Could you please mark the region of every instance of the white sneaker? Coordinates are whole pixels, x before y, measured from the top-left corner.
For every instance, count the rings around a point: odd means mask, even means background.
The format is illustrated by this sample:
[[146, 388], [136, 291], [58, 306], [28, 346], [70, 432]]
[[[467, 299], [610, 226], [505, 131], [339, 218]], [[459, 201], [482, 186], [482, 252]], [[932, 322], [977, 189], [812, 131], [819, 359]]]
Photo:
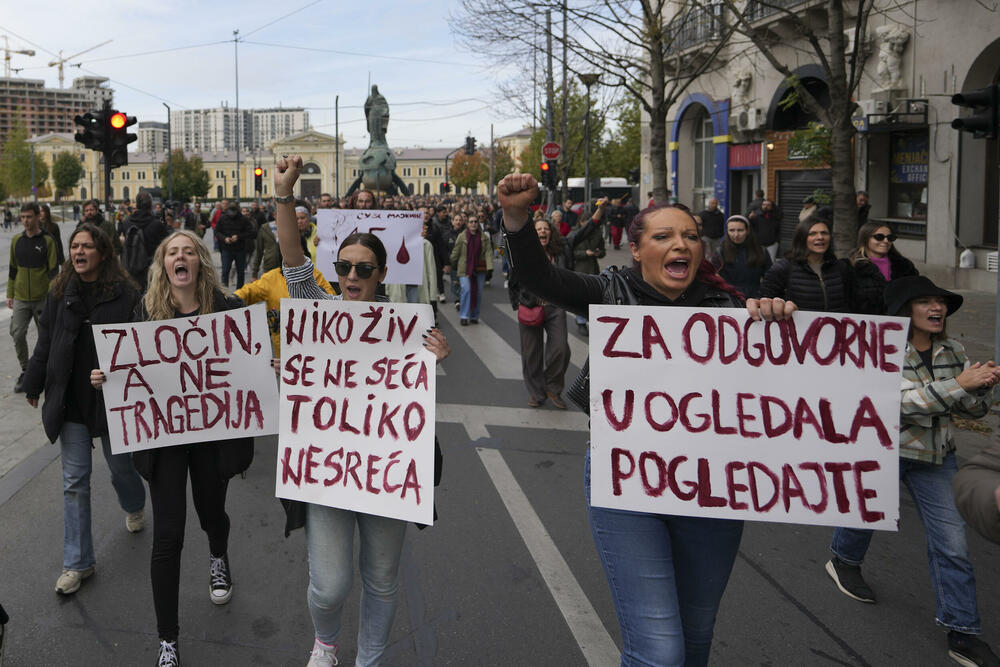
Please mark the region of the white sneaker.
[[129, 532], [134, 534], [142, 531], [145, 525], [144, 510], [140, 509], [138, 512], [127, 513], [125, 520], [125, 524], [128, 531]]
[[441, 304], [442, 303], [446, 301], [446, 296], [443, 294], [439, 294], [438, 300]]
[[93, 575], [95, 571], [95, 567], [91, 567], [84, 570], [63, 570], [57, 581], [55, 591], [60, 594], [65, 595], [69, 595], [74, 593], [80, 589], [83, 580], [88, 578]]
[[307, 667], [332, 667], [339, 664], [338, 660], [336, 656], [337, 649], [337, 645], [329, 646], [316, 639], [310, 657]]

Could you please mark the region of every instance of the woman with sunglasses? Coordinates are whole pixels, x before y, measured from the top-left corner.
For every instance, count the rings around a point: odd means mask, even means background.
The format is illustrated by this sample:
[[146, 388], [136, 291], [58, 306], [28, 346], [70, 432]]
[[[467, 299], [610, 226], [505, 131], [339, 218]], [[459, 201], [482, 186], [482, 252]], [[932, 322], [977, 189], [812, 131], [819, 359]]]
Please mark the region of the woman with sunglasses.
[[[351, 588], [353, 573], [354, 534], [356, 525], [360, 536], [359, 568], [363, 582], [356, 665], [362, 667], [378, 665], [387, 646], [396, 606], [399, 562], [406, 530], [406, 521], [316, 504], [282, 500], [286, 513], [286, 536], [296, 528], [305, 526], [309, 565], [308, 605], [315, 629], [315, 639], [308, 667], [326, 667], [338, 664], [337, 653], [343, 607]], [[274, 170], [274, 186], [278, 235], [289, 294], [292, 298], [333, 299], [368, 302], [388, 299], [376, 296], [376, 289], [387, 272], [387, 252], [379, 237], [369, 233], [353, 233], [342, 242], [335, 265], [342, 294], [334, 297], [322, 291], [316, 284], [312, 264], [300, 246], [291, 193], [302, 167], [301, 156], [289, 156], [278, 160]], [[451, 352], [444, 335], [434, 327], [424, 335], [424, 345], [441, 361]]]
[[859, 228], [857, 247], [850, 256], [854, 269], [853, 299], [855, 312], [869, 314], [883, 314], [885, 305], [883, 294], [888, 283], [901, 277], [919, 275], [912, 262], [899, 253], [894, 244], [896, 236], [887, 224], [879, 222], [867, 222]]
[[[738, 551], [743, 528], [743, 521], [679, 516], [598, 507], [590, 505], [590, 448], [584, 462], [585, 489], [591, 530], [614, 601], [623, 643], [622, 665], [702, 666], [708, 663], [716, 615]], [[687, 210], [671, 206], [648, 207], [631, 221], [627, 232], [634, 265], [620, 270], [606, 269], [599, 275], [582, 274], [556, 266], [547, 255], [530, 220], [530, 205], [538, 196], [538, 184], [530, 174], [510, 174], [497, 185], [511, 264], [516, 278], [530, 291], [575, 313], [587, 313], [590, 304], [641, 305], [647, 307], [740, 308], [744, 305], [733, 288], [724, 282], [704, 259], [705, 251], [694, 217]], [[746, 302], [751, 318], [783, 319], [790, 316], [797, 306], [778, 298]]]

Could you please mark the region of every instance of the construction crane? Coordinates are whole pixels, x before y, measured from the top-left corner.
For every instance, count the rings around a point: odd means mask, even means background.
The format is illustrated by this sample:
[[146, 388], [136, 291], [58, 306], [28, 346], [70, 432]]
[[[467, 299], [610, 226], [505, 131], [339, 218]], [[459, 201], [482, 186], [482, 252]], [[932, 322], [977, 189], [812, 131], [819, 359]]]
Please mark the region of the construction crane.
[[22, 49], [18, 50], [10, 48], [8, 38], [5, 34], [3, 37], [4, 45], [4, 78], [11, 78], [11, 54], [21, 54], [29, 56], [34, 56], [36, 51], [29, 49]]
[[59, 88], [63, 88], [64, 82], [64, 65], [66, 62], [83, 54], [91, 51], [113, 41], [110, 39], [102, 43], [91, 47], [65, 58], [62, 57], [62, 50], [60, 50], [58, 59], [48, 63], [49, 67], [57, 66], [58, 68]]

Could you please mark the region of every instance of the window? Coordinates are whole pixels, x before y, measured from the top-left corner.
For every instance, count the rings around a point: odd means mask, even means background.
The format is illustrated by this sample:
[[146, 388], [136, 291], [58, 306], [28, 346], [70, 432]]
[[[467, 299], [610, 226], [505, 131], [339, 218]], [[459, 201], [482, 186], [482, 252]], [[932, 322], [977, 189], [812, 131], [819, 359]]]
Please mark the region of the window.
[[433, 170], [433, 175], [436, 176], [441, 176], [442, 174], [442, 167], [434, 167]]
[[231, 173], [230, 178], [236, 178], [236, 172], [235, 170], [231, 170]]
[[217, 191], [216, 197], [217, 199], [221, 199], [224, 197], [224, 193], [223, 186], [219, 185], [217, 188], [216, 193]]
[[929, 141], [927, 130], [922, 131], [893, 133], [891, 139], [889, 182], [889, 208], [888, 212], [890, 217], [920, 220], [927, 220], [928, 170]]
[[130, 180], [130, 173], [129, 171], [125, 171], [123, 172], [122, 173], [122, 179], [125, 180]]
[[699, 211], [705, 208], [709, 199], [714, 195], [714, 159], [713, 126], [710, 116], [705, 114], [695, 123], [694, 154], [694, 166], [693, 173], [694, 177], [692, 207], [693, 211]]
[[267, 195], [268, 193], [268, 186], [265, 182], [263, 185], [262, 183], [262, 189], [263, 187], [262, 193], [263, 195]]
[[412, 167], [404, 167], [402, 170], [402, 176], [407, 177], [411, 176]]
[[426, 167], [419, 167], [418, 170], [418, 176], [425, 176], [427, 175], [427, 171]]
[[123, 188], [123, 199], [129, 199], [130, 197], [130, 192], [128, 187], [127, 186]]

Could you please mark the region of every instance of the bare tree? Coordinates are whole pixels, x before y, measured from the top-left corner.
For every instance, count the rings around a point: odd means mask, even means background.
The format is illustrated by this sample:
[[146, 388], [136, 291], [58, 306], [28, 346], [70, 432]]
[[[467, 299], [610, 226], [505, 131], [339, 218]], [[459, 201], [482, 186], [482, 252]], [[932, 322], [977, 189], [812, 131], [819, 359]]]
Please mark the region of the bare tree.
[[[699, 75], [726, 66], [718, 57], [733, 30], [720, 21], [718, 12], [698, 7], [697, 3], [662, 0], [594, 0], [572, 3], [562, 0], [462, 0], [460, 10], [449, 19], [452, 29], [469, 49], [489, 57], [500, 67], [509, 67], [523, 61], [523, 72], [530, 70], [530, 58], [544, 42], [535, 36], [545, 30], [543, 18], [546, 10], [558, 15], [565, 10], [568, 38], [562, 42], [567, 53], [560, 64], [569, 74], [600, 73], [601, 85], [616, 88], [635, 98], [649, 117], [649, 152], [651, 161], [653, 194], [657, 202], [667, 201], [667, 113]], [[673, 8], [668, 16], [665, 11], [668, 4]]]
[[[856, 215], [854, 162], [852, 156], [852, 140], [856, 132], [852, 119], [857, 106], [853, 99], [864, 73], [865, 64], [871, 54], [870, 42], [866, 38], [869, 18], [873, 10], [874, 0], [831, 0], [810, 6], [807, 11], [778, 0], [756, 0], [752, 2], [722, 1], [730, 15], [736, 31], [747, 38], [773, 68], [786, 77], [802, 107], [829, 129], [833, 195], [835, 247], [844, 255], [856, 242]], [[778, 46], [786, 48], [784, 52], [813, 60], [822, 68], [829, 87], [830, 105], [824, 107], [793, 72], [795, 66], [779, 54]], [[764, 23], [757, 20], [762, 13], [777, 14], [780, 20]], [[853, 27], [855, 38], [849, 49], [845, 31]], [[780, 34], [771, 28], [781, 24], [786, 30]]]

